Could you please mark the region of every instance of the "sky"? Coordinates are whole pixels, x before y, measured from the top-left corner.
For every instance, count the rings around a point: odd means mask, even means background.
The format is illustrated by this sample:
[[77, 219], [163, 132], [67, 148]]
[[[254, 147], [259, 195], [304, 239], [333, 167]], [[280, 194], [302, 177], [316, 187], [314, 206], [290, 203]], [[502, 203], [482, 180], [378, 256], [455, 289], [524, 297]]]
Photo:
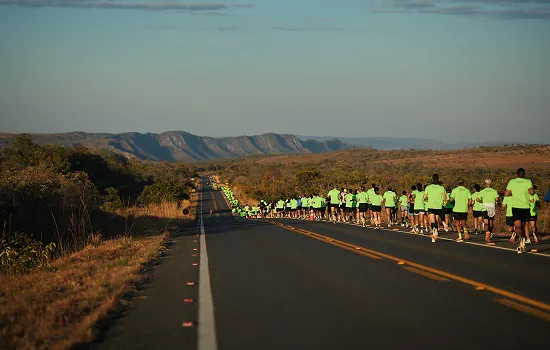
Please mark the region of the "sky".
[[384, 136], [425, 138], [457, 142], [513, 141], [519, 142], [550, 143], [550, 0], [235, 0], [231, 2], [204, 2], [198, 0], [0, 0], [0, 132], [159, 132], [181, 129], [202, 136], [227, 136], [250, 135], [272, 132], [313, 136], [368, 137]]

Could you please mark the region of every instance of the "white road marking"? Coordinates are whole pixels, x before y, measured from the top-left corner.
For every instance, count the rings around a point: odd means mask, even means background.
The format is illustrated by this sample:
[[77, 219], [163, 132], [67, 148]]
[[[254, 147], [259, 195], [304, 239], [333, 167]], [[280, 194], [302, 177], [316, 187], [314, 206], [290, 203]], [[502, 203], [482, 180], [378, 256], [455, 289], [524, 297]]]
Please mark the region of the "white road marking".
[[208, 258], [206, 245], [205, 232], [202, 214], [203, 210], [203, 193], [201, 188], [201, 206], [200, 229], [200, 256], [199, 279], [198, 315], [198, 350], [217, 350], [217, 344], [215, 326], [215, 320], [213, 302], [210, 279], [208, 264]]

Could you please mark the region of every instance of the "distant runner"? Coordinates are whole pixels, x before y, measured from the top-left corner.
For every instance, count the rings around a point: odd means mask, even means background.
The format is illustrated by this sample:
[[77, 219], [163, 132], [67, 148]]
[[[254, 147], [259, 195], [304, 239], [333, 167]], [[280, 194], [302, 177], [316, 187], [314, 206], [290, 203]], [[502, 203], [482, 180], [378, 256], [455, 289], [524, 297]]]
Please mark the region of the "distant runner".
[[[458, 182], [459, 186], [453, 189], [451, 193], [451, 200], [454, 204], [453, 213], [455, 223], [458, 234], [457, 242], [462, 242], [469, 239], [468, 231], [466, 225], [468, 213], [468, 209], [471, 198], [471, 194], [469, 190], [464, 186], [464, 180], [460, 179]], [[462, 233], [464, 233], [464, 238], [462, 237]]]
[[443, 205], [446, 200], [446, 195], [445, 188], [439, 184], [439, 174], [433, 174], [432, 179], [432, 184], [427, 186], [424, 193], [424, 198], [427, 202], [428, 210], [428, 219], [431, 226], [432, 243], [435, 243], [438, 238], [437, 220], [444, 215], [443, 210]]
[[[533, 189], [535, 193], [530, 196], [530, 216], [529, 220], [530, 228], [531, 232], [532, 232], [535, 243], [538, 243], [538, 238], [536, 235], [537, 227], [538, 207], [540, 203], [539, 197], [537, 193], [536, 194], [537, 189], [537, 185], [533, 185]], [[528, 237], [526, 243], [530, 243], [530, 241]]]
[[485, 183], [485, 187], [480, 193], [476, 201], [482, 204], [482, 210], [485, 228], [486, 230], [485, 235], [485, 239], [488, 244], [493, 236], [494, 223], [494, 219], [496, 212], [496, 203], [498, 202], [499, 198], [498, 192], [492, 188], [491, 189], [492, 180], [486, 178]]
[[332, 220], [335, 224], [338, 219], [338, 214], [340, 203], [340, 192], [337, 185], [335, 185], [333, 189], [328, 192], [328, 194], [327, 198], [330, 198], [330, 216], [331, 214], [330, 220]]
[[393, 223], [392, 220], [393, 215], [394, 217], [395, 211], [395, 207], [397, 194], [394, 192], [391, 186], [388, 186], [387, 191], [384, 193], [383, 198], [385, 209], [388, 218], [387, 227], [391, 227]]
[[361, 186], [361, 188], [359, 192], [356, 197], [358, 204], [359, 215], [359, 219], [363, 227], [367, 226], [366, 225], [366, 214], [368, 210], [368, 195], [366, 191], [365, 190], [365, 186]]
[[471, 199], [473, 204], [472, 208], [472, 212], [474, 220], [474, 233], [476, 234], [480, 233], [483, 228], [483, 207], [482, 202], [477, 200], [480, 198], [480, 185], [475, 183], [474, 188], [474, 193], [471, 194]]
[[375, 228], [375, 229], [379, 229], [381, 224], [380, 214], [381, 212], [381, 208], [383, 197], [379, 193], [379, 189], [380, 188], [376, 187], [373, 190], [373, 194], [368, 197], [371, 201], [371, 208], [373, 213], [373, 217]]

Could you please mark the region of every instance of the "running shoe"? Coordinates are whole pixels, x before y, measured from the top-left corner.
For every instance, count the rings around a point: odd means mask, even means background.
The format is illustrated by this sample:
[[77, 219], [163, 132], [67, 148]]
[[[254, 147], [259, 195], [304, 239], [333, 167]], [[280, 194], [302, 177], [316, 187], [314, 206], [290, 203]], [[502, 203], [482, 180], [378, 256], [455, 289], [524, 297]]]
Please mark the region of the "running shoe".
[[463, 242], [465, 241], [461, 238], [459, 238], [455, 241], [460, 243]]
[[530, 239], [526, 239], [528, 240], [525, 240], [526, 245], [527, 244], [531, 244], [531, 240]]

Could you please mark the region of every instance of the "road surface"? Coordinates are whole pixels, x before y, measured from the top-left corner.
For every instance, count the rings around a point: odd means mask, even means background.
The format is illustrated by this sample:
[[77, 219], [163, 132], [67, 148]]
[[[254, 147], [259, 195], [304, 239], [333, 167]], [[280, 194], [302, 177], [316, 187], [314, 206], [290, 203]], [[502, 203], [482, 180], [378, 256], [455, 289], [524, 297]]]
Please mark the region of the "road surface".
[[[177, 238], [165, 261], [156, 268], [150, 288], [152, 296], [135, 301], [135, 306], [111, 326], [97, 347], [104, 349], [197, 349], [201, 350], [296, 349], [476, 349], [543, 349], [549, 347], [550, 315], [550, 256], [550, 244], [538, 244], [539, 253], [518, 255], [509, 244], [497, 241], [496, 248], [442, 240], [433, 245], [429, 238], [391, 230], [377, 230], [347, 225], [295, 220], [244, 220], [231, 215], [221, 192], [210, 190], [203, 178], [202, 209], [204, 229], [199, 239], [192, 234], [200, 232], [200, 227]], [[191, 280], [198, 282], [193, 287], [185, 284]], [[191, 268], [193, 262], [200, 262], [200, 266]], [[192, 298], [195, 302], [185, 303], [185, 298]]]

